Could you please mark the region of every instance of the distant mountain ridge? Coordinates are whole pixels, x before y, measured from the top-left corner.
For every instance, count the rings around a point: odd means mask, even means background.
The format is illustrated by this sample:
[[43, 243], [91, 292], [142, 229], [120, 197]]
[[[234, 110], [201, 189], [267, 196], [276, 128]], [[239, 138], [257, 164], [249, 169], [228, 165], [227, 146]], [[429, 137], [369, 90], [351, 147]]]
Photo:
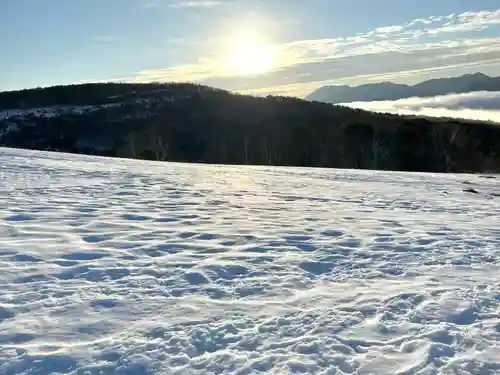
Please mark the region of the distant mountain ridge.
[[413, 97], [429, 97], [454, 93], [464, 93], [478, 91], [500, 91], [500, 77], [491, 77], [482, 73], [476, 73], [474, 74], [467, 74], [457, 77], [433, 79], [422, 82], [414, 85], [398, 84], [390, 82], [386, 82], [353, 86], [342, 85], [324, 86], [316, 90], [306, 97], [306, 100], [324, 102], [337, 104], [342, 103], [348, 103], [362, 101], [372, 101], [395, 100]]

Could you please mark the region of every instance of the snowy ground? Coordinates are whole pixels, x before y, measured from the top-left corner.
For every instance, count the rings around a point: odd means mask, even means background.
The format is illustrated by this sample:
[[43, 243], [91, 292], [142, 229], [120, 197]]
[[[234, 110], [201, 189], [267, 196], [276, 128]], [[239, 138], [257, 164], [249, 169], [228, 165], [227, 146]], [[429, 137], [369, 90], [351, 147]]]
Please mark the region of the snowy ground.
[[[491, 194], [500, 191], [500, 180], [477, 176], [433, 175], [309, 169], [213, 166], [155, 163], [0, 149], [0, 374], [212, 374], [280, 374], [303, 373], [326, 374], [500, 374], [500, 198]], [[473, 187], [479, 194], [463, 191]]]

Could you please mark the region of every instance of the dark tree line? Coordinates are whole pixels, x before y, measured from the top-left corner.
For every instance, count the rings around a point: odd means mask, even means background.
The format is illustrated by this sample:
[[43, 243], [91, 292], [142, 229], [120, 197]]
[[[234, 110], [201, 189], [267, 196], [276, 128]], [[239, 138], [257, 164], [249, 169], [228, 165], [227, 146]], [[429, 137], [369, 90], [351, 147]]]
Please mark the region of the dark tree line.
[[[155, 160], [212, 163], [279, 165], [441, 172], [500, 172], [500, 127], [494, 124], [447, 119], [436, 119], [379, 114], [316, 102], [309, 102], [294, 98], [271, 96], [262, 98], [232, 94], [225, 91], [192, 84], [89, 84], [0, 93], [0, 109], [24, 109], [23, 113], [0, 121], [0, 145], [6, 146]], [[42, 116], [28, 112], [26, 108], [47, 107], [95, 106], [79, 111], [63, 110], [56, 116]]]

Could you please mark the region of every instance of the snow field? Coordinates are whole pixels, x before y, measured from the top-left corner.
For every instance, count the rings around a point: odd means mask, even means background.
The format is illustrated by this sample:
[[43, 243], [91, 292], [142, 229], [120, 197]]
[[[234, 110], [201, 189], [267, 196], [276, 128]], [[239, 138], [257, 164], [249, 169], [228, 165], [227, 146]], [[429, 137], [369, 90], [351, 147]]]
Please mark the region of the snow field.
[[[498, 180], [479, 176], [396, 173], [365, 171], [289, 168], [218, 166], [159, 163], [4, 149], [0, 151], [0, 374], [240, 374], [419, 374], [500, 374], [500, 240]], [[463, 192], [472, 186], [479, 194]]]

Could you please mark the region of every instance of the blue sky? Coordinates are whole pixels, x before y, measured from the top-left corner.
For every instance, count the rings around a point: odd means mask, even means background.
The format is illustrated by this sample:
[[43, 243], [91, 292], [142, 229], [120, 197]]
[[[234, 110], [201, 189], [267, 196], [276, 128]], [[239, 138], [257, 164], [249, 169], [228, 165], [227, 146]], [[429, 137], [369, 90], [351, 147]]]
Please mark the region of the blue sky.
[[[500, 4], [494, 0], [182, 0], [0, 0], [0, 49], [0, 90], [104, 80], [142, 81], [195, 81], [236, 91], [261, 94], [274, 93], [301, 96], [324, 84], [356, 84], [386, 80], [411, 83], [431, 77], [478, 71], [500, 75]], [[239, 64], [257, 66], [265, 59], [273, 61], [260, 70], [244, 73], [229, 67], [227, 62], [239, 53]], [[244, 50], [256, 51], [254, 56]]]

